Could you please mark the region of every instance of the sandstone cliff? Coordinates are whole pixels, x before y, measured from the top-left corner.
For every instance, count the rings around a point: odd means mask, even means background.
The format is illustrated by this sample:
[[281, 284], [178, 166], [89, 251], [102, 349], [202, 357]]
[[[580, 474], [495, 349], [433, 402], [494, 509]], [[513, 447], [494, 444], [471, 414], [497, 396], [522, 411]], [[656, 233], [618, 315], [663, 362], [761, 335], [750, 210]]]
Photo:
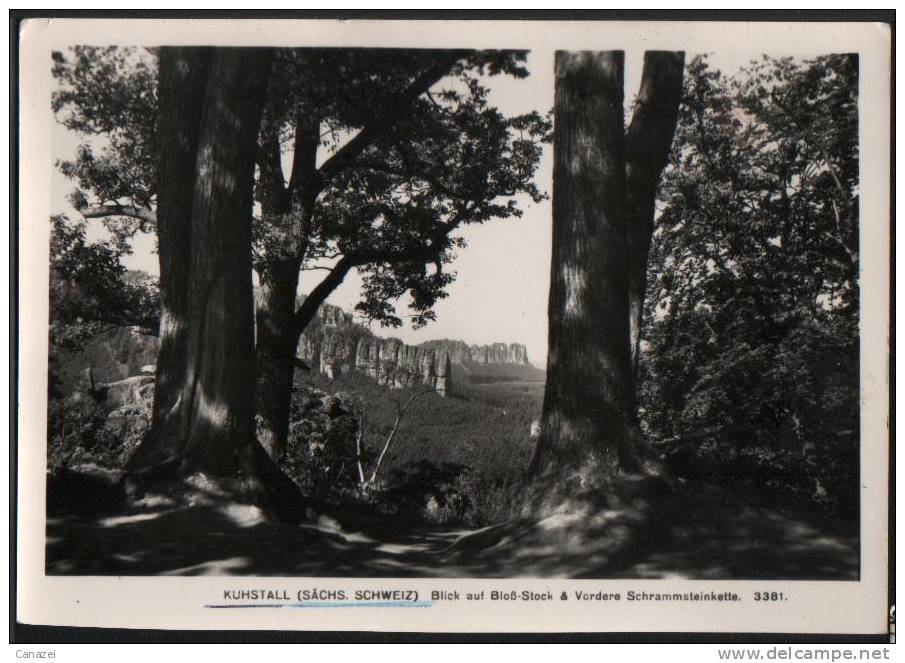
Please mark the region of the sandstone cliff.
[[525, 346], [518, 344], [469, 345], [461, 341], [437, 340], [414, 346], [407, 345], [398, 339], [378, 337], [364, 326], [354, 322], [352, 315], [333, 305], [323, 304], [316, 317], [302, 335], [296, 355], [314, 369], [332, 378], [354, 371], [368, 375], [382, 385], [398, 388], [420, 385], [436, 389], [444, 397], [453, 391], [453, 365], [484, 364], [512, 364], [530, 366]]
[[469, 345], [462, 341], [442, 339], [425, 342], [420, 346], [438, 351], [444, 351], [449, 355], [452, 362], [457, 363], [464, 363], [471, 362], [481, 364], [514, 364], [529, 365], [526, 346], [515, 343], [510, 344], [500, 343], [495, 343], [487, 345]]
[[301, 337], [296, 356], [316, 370], [323, 373], [332, 379], [354, 371], [367, 375], [382, 385], [397, 388], [420, 385], [435, 389], [444, 396], [451, 392], [449, 353], [431, 348], [404, 345], [399, 339], [378, 337], [365, 327], [353, 322], [352, 315], [335, 306], [326, 304], [320, 307], [316, 319], [311, 322]]

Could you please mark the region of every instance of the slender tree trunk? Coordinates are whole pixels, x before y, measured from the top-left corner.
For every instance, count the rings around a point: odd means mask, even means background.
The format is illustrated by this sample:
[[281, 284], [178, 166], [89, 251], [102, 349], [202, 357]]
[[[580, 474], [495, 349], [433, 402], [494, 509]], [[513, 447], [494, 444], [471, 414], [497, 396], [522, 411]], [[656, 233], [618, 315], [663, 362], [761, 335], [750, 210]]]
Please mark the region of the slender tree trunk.
[[[364, 430], [360, 428], [356, 443], [356, 458], [361, 479], [361, 484], [363, 488], [371, 487], [376, 481], [379, 471], [407, 410], [416, 399], [425, 394], [436, 392], [436, 389], [427, 389], [413, 394], [401, 407], [397, 402], [397, 414], [392, 428], [375, 463], [369, 479], [364, 479], [362, 438]], [[363, 425], [363, 416], [360, 424]]]
[[[324, 279], [313, 289], [295, 311], [292, 321], [286, 314], [290, 290], [294, 303], [297, 285], [298, 267], [292, 273], [295, 278], [290, 284], [290, 277], [286, 274], [279, 284], [263, 277], [258, 314], [258, 348], [259, 366], [258, 411], [261, 416], [259, 435], [274, 459], [280, 460], [286, 448], [293, 381], [293, 365], [296, 351], [301, 335], [317, 314], [318, 309], [341, 284], [352, 269], [373, 260], [415, 259], [423, 260], [433, 255], [432, 250], [425, 250], [382, 254], [370, 253], [343, 256]], [[278, 310], [275, 298], [280, 297]], [[279, 337], [282, 341], [278, 344], [274, 337]]]
[[299, 307], [295, 308], [299, 266], [295, 266], [291, 276], [284, 270], [276, 271], [263, 278], [258, 308], [258, 350], [258, 385], [257, 392], [258, 412], [260, 416], [259, 436], [268, 451], [275, 460], [280, 460], [286, 449], [294, 372], [294, 361], [301, 334], [316, 315], [318, 308], [340, 284], [354, 265], [349, 259], [343, 258], [325, 279], [310, 293]]
[[644, 302], [646, 291], [647, 261], [653, 232], [657, 185], [662, 171], [666, 164], [677, 123], [679, 103], [681, 99], [684, 62], [684, 52], [646, 51], [640, 87], [632, 119], [626, 137], [626, 215], [628, 251], [630, 266], [629, 294], [630, 316], [630, 341], [633, 375], [637, 375]]
[[317, 151], [319, 140], [319, 121], [303, 122], [297, 121], [292, 179], [286, 196], [265, 196], [262, 204], [268, 232], [282, 238], [281, 247], [272, 242], [260, 273], [261, 282], [257, 305], [256, 374], [255, 398], [258, 416], [258, 436], [265, 449], [275, 461], [280, 461], [286, 450], [294, 372], [294, 362], [299, 336], [296, 323], [296, 303], [299, 274], [309, 243], [313, 210], [317, 193], [315, 188]]
[[187, 356], [190, 260], [192, 255], [191, 232], [191, 212], [195, 181], [195, 164], [201, 113], [213, 52], [212, 48], [184, 48], [167, 47], [160, 49], [158, 134], [159, 140], [157, 229], [160, 281], [161, 314], [152, 425], [147, 439], [130, 458], [127, 469], [148, 466], [181, 452], [185, 442], [179, 432], [182, 387]]
[[255, 394], [258, 416], [258, 437], [265, 449], [275, 461], [279, 461], [285, 453], [295, 366], [294, 362], [298, 337], [295, 331], [294, 315], [300, 263], [288, 260], [288, 264], [276, 266], [262, 275], [257, 305], [256, 380]]
[[561, 52], [556, 52], [555, 75], [553, 198], [553, 247], [549, 309], [549, 350], [541, 432], [531, 470], [566, 492], [579, 488], [566, 485], [572, 483], [585, 484], [587, 467], [598, 474], [618, 465], [618, 453], [633, 422], [628, 319], [628, 266], [624, 204], [623, 52]]

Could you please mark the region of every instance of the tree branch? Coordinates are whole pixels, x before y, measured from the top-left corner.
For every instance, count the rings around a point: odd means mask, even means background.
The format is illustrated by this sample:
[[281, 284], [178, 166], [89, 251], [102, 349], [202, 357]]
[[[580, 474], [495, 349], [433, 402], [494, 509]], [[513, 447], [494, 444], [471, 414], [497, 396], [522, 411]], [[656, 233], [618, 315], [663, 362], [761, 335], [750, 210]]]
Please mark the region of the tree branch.
[[646, 51], [639, 91], [631, 122], [625, 134], [625, 188], [626, 244], [629, 266], [630, 346], [633, 374], [637, 372], [646, 284], [647, 262], [654, 224], [657, 184], [668, 159], [676, 128], [683, 83], [684, 51]]
[[386, 111], [372, 123], [361, 129], [357, 135], [318, 168], [318, 173], [322, 182], [328, 181], [340, 170], [350, 165], [354, 158], [370, 145], [372, 141], [386, 133], [410, 104], [446, 75], [459, 59], [467, 55], [469, 51], [461, 50], [446, 51], [435, 63], [414, 80], [408, 88], [386, 107]]
[[86, 219], [99, 218], [105, 218], [115, 216], [123, 216], [138, 219], [144, 223], [151, 224], [156, 223], [156, 213], [151, 209], [128, 205], [110, 204], [108, 205], [95, 205], [86, 207], [78, 210], [81, 215]]
[[317, 174], [316, 162], [317, 150], [321, 140], [320, 131], [320, 117], [304, 117], [298, 113], [295, 122], [295, 134], [293, 158], [288, 188], [291, 195], [295, 193], [299, 188], [307, 184], [313, 184]]
[[319, 307], [326, 299], [342, 282], [346, 275], [355, 265], [353, 260], [346, 256], [341, 259], [331, 271], [314, 289], [306, 298], [295, 314], [297, 328], [297, 332], [301, 334], [316, 314]]

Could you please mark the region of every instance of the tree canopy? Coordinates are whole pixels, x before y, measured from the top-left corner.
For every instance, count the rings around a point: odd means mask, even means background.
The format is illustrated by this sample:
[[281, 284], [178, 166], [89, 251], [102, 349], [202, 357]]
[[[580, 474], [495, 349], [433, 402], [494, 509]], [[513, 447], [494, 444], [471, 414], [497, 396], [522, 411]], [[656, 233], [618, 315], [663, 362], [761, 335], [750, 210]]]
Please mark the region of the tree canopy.
[[52, 226], [50, 241], [50, 301], [51, 323], [50, 341], [53, 347], [75, 349], [88, 337], [107, 326], [137, 325], [156, 333], [159, 320], [159, 300], [156, 281], [143, 273], [129, 271], [122, 263], [122, 258], [131, 252], [124, 238], [115, 236], [105, 240], [88, 240], [86, 221], [72, 221], [64, 215], [57, 215], [50, 218]]
[[[488, 103], [484, 77], [496, 75], [527, 76], [524, 51], [436, 51], [393, 49], [278, 49], [269, 87], [258, 153], [255, 234], [255, 267], [261, 271], [293, 246], [288, 236], [299, 229], [268, 211], [268, 201], [289, 196], [301, 179], [302, 152], [295, 132], [299, 122], [316, 123], [316, 144], [325, 156], [316, 173], [317, 202], [309, 226], [310, 240], [303, 267], [328, 257], [350, 256], [342, 266], [361, 270], [365, 284], [360, 312], [390, 325], [401, 324], [389, 302], [410, 291], [413, 322], [419, 326], [432, 318], [431, 307], [454, 276], [445, 266], [462, 242], [449, 236], [460, 225], [520, 215], [519, 194], [538, 201], [544, 194], [531, 182], [542, 142], [549, 140], [550, 121], [536, 113], [507, 118]], [[54, 52], [54, 74], [59, 84], [52, 101], [57, 118], [68, 128], [86, 137], [73, 159], [57, 164], [78, 186], [70, 200], [85, 217], [103, 217], [108, 225], [144, 231], [153, 230], [156, 201], [156, 55], [153, 50], [76, 46], [68, 53]], [[422, 97], [424, 84], [443, 80]], [[283, 173], [287, 154], [292, 167]]]
[[[807, 499], [852, 507], [858, 441], [857, 60], [852, 56], [832, 55], [805, 62], [765, 58], [731, 81], [708, 65], [702, 56], [689, 63], [675, 147], [661, 188], [659, 217], [649, 263], [643, 383], [640, 392], [644, 423], [649, 433], [664, 444], [682, 471], [719, 474], [731, 466], [734, 476], [767, 476], [773, 485], [787, 485]], [[776, 472], [794, 480], [776, 480]]]

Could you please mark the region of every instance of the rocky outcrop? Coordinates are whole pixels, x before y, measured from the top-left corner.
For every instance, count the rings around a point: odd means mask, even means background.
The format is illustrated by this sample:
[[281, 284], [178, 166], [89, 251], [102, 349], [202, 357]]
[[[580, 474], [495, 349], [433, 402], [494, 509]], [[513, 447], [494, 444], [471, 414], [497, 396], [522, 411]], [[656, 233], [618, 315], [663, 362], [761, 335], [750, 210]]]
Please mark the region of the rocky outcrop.
[[530, 365], [527, 354], [527, 350], [524, 345], [515, 343], [510, 344], [500, 343], [495, 343], [487, 345], [469, 345], [462, 341], [442, 339], [425, 342], [422, 346], [436, 351], [445, 352], [449, 355], [451, 362], [462, 364], [472, 363], [485, 364], [507, 364]]
[[150, 402], [153, 398], [154, 375], [139, 375], [103, 385], [99, 388], [105, 391], [103, 403], [104, 408], [109, 411], [137, 403]]
[[445, 397], [452, 389], [448, 354], [417, 346], [407, 346], [397, 339], [376, 337], [357, 325], [345, 328], [332, 328], [326, 327], [314, 330], [306, 330], [298, 346], [297, 357], [332, 380], [353, 371], [366, 375], [381, 384], [390, 388], [401, 388], [421, 385], [436, 390]]
[[450, 393], [452, 380], [451, 375], [452, 371], [450, 358], [448, 353], [443, 351], [438, 358], [436, 380], [436, 388], [441, 394], [446, 395]]
[[404, 344], [399, 339], [378, 337], [365, 327], [354, 322], [352, 315], [333, 305], [324, 304], [301, 337], [297, 350], [297, 358], [332, 379], [353, 371], [369, 376], [380, 384], [394, 389], [421, 385], [436, 389], [442, 395], [449, 395], [453, 389], [453, 365], [466, 366], [490, 366], [509, 365], [531, 368], [525, 345], [498, 343], [483, 345], [471, 345], [462, 341], [448, 340], [436, 340], [413, 346]]

